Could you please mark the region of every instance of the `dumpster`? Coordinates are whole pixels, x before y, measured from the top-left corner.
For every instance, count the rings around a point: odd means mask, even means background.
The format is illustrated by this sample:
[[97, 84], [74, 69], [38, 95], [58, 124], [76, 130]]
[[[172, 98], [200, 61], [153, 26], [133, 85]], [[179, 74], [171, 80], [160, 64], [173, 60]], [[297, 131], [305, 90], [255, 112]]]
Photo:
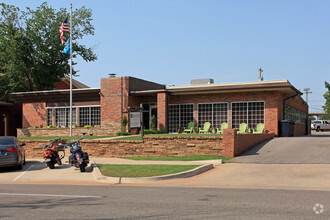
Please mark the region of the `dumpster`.
[[295, 122], [291, 120], [282, 120], [280, 121], [279, 122], [279, 127], [280, 129], [279, 136], [284, 137], [290, 137], [294, 136], [294, 126]]

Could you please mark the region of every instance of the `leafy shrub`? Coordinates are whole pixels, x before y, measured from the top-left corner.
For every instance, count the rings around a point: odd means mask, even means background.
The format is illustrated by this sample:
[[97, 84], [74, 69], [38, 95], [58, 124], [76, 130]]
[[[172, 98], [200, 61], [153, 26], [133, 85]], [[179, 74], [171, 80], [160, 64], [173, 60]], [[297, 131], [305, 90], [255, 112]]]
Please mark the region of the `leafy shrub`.
[[125, 116], [123, 116], [121, 120], [121, 124], [122, 124], [121, 130], [122, 132], [126, 132], [126, 126], [128, 122], [127, 117]]
[[151, 126], [150, 124], [151, 130], [156, 131], [157, 130], [156, 126], [157, 120], [155, 115], [152, 115], [151, 118]]
[[129, 132], [118, 132], [117, 131], [116, 136], [120, 136], [131, 135], [131, 133]]
[[93, 126], [89, 125], [85, 125], [84, 128], [91, 128]]
[[158, 130], [153, 130], [145, 129], [144, 132], [144, 134], [162, 134], [165, 132]]

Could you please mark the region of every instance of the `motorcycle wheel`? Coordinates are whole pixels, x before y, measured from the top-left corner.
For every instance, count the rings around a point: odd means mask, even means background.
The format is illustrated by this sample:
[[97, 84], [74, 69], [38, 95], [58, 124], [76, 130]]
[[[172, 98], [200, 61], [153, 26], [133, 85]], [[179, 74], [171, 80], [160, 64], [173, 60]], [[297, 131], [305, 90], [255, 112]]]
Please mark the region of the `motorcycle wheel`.
[[47, 166], [51, 169], [54, 169], [54, 163], [50, 162], [47, 162]]
[[80, 165], [80, 170], [81, 172], [85, 172], [85, 165], [83, 164]]

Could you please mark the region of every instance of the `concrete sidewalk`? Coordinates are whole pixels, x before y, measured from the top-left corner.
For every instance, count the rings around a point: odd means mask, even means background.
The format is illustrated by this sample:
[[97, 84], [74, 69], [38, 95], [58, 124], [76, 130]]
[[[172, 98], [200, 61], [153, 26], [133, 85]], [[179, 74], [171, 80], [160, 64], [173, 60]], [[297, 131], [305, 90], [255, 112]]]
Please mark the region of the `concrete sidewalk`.
[[[314, 164], [310, 165], [302, 164], [255, 164], [233, 163], [228, 163], [217, 167], [214, 169], [202, 174], [186, 179], [167, 180], [159, 182], [154, 182], [151, 186], [165, 186], [190, 187], [228, 188], [279, 189], [321, 190], [330, 190], [330, 164]], [[144, 185], [151, 185], [146, 183]]]
[[[121, 184], [124, 183], [144, 183], [170, 179], [185, 178], [191, 177], [202, 173], [214, 168], [216, 166], [222, 164], [222, 160], [215, 160], [193, 161], [153, 161], [131, 160], [119, 158], [95, 158], [91, 157], [90, 159], [93, 165], [93, 173], [95, 180], [102, 182]], [[152, 177], [131, 178], [113, 177], [109, 177], [103, 176], [99, 169], [98, 170], [97, 164], [111, 164], [146, 165], [150, 165], [154, 164], [161, 165], [200, 165], [197, 168], [183, 172], [179, 173], [160, 176]]]

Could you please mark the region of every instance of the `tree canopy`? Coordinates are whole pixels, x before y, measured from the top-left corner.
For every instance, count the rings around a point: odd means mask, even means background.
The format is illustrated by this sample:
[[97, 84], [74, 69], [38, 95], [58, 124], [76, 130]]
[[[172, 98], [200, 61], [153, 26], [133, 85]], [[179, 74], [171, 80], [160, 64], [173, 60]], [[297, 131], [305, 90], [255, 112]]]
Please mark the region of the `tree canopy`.
[[326, 101], [324, 106], [323, 107], [325, 113], [330, 114], [330, 85], [329, 83], [325, 81], [325, 87], [329, 90], [323, 95]]
[[[0, 32], [0, 95], [5, 98], [12, 92], [35, 91], [53, 89], [55, 83], [60, 81], [64, 76], [69, 74], [70, 70], [69, 61], [70, 55], [62, 53], [65, 46], [61, 43], [59, 29], [61, 24], [69, 14], [66, 9], [62, 8], [57, 11], [44, 3], [34, 10], [26, 7], [26, 11], [21, 11], [18, 7], [1, 3]], [[80, 56], [86, 61], [95, 61], [97, 58], [92, 49], [80, 44], [78, 41], [87, 35], [94, 35], [94, 27], [91, 23], [92, 19], [92, 11], [84, 7], [72, 11], [72, 22], [73, 26], [72, 37], [73, 58]], [[78, 72], [73, 67], [73, 76]]]

